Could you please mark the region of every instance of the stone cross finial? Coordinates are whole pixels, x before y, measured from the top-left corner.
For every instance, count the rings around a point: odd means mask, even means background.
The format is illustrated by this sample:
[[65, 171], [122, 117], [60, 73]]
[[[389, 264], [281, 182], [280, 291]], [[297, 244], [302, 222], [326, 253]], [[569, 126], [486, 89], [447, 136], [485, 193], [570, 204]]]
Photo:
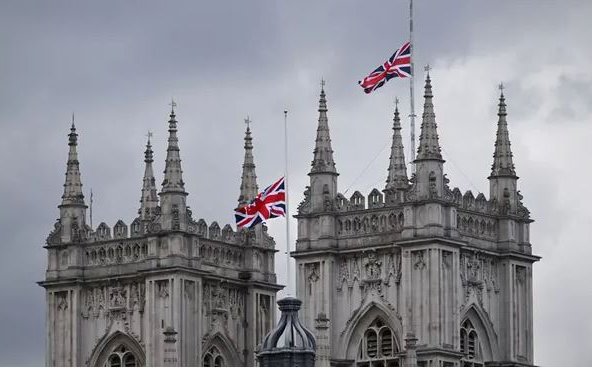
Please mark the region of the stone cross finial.
[[503, 83], [500, 83], [498, 86], [498, 88], [500, 91], [503, 96], [503, 91], [505, 87], [504, 87]]
[[153, 133], [152, 132], [148, 130], [146, 136], [148, 139], [148, 143], [150, 143], [150, 139], [153, 137]]
[[251, 121], [249, 116], [248, 116], [244, 119], [244, 123], [247, 125], [247, 129], [251, 128], [250, 127], [250, 123], [253, 121]]
[[428, 64], [424, 67], [424, 71], [426, 71], [429, 75], [429, 71], [432, 69], [430, 65]]
[[172, 107], [172, 111], [174, 111], [174, 109], [177, 105], [177, 104], [174, 100], [172, 97], [171, 101], [172, 102], [168, 104]]
[[395, 97], [395, 102], [394, 100], [395, 104], [395, 108], [398, 109], [399, 98], [397, 97]]
[[324, 87], [326, 83], [326, 82], [322, 77], [321, 82], [321, 84], [320, 82], [322, 90], [324, 90]]

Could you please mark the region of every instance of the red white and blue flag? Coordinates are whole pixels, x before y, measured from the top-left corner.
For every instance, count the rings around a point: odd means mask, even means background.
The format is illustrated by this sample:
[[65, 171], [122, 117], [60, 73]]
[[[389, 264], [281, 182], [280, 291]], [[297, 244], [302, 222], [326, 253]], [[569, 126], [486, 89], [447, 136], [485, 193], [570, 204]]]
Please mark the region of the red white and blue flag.
[[285, 191], [284, 176], [266, 188], [249, 204], [235, 210], [235, 219], [238, 228], [249, 228], [255, 225], [263, 222], [268, 219], [285, 216], [286, 208], [286, 195]]
[[410, 42], [406, 42], [402, 47], [395, 51], [395, 53], [386, 61], [361, 81], [358, 82], [367, 94], [379, 88], [384, 85], [384, 83], [392, 78], [399, 77], [411, 77], [411, 46]]

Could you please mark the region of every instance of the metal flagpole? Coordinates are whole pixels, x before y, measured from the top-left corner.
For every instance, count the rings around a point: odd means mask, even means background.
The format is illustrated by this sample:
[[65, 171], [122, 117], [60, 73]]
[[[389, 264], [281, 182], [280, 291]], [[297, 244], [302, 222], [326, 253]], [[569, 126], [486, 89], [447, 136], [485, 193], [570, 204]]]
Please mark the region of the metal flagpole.
[[410, 87], [410, 129], [411, 153], [410, 157], [412, 165], [412, 173], [415, 173], [415, 166], [414, 162], [415, 158], [415, 117], [416, 117], [414, 109], [414, 80], [415, 76], [414, 71], [414, 59], [413, 54], [415, 46], [413, 39], [413, 0], [410, 0], [409, 7], [409, 16], [410, 44], [411, 45], [410, 52], [410, 66], [411, 70]]
[[286, 272], [287, 276], [286, 283], [286, 296], [290, 296], [291, 288], [291, 280], [290, 257], [290, 230], [289, 219], [290, 215], [289, 208], [289, 198], [288, 175], [288, 132], [287, 119], [288, 111], [284, 109], [285, 142], [285, 175], [284, 180], [285, 190], [286, 212], [285, 211], [286, 225], [286, 247], [285, 251], [286, 259]]
[[90, 190], [90, 227], [92, 231], [93, 219], [92, 215], [93, 201], [93, 196], [92, 187]]

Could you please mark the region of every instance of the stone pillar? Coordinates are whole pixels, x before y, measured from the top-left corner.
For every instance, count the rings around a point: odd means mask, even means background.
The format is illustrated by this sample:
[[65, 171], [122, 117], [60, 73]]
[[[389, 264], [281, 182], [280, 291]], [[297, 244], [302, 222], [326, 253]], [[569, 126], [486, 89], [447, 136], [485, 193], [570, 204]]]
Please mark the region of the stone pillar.
[[164, 366], [171, 367], [175, 366], [179, 366], [177, 353], [176, 346], [177, 339], [176, 338], [177, 332], [170, 326], [165, 329], [163, 333], [165, 337], [164, 342], [164, 353], [163, 358]]
[[330, 367], [330, 357], [329, 328], [329, 320], [324, 312], [320, 312], [315, 320], [316, 325], [315, 326], [317, 334], [316, 339], [317, 343], [316, 364], [317, 367]]
[[258, 355], [260, 366], [265, 367], [311, 367], [315, 366], [315, 362], [316, 342], [313, 333], [301, 324], [298, 316], [298, 312], [301, 306], [302, 301], [296, 298], [291, 297], [287, 297], [277, 302], [281, 312], [281, 316], [277, 327], [267, 334], [263, 342], [260, 353]]
[[408, 333], [405, 339], [406, 347], [405, 363], [405, 367], [417, 367], [417, 363], [416, 346], [418, 340], [413, 333]]

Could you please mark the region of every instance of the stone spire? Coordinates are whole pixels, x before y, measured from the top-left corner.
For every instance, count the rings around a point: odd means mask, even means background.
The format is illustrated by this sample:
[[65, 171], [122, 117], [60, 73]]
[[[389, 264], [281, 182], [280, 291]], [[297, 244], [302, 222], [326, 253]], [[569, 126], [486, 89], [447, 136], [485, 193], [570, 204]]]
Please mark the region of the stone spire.
[[424, 96], [424, 105], [418, 151], [416, 161], [425, 160], [436, 160], [443, 161], [439, 144], [433, 103], [432, 98], [433, 98], [431, 81], [429, 73], [429, 66], [426, 67], [427, 73]]
[[397, 98], [395, 109], [393, 125], [393, 135], [388, 173], [385, 190], [398, 189], [406, 188], [409, 182], [408, 181], [404, 150], [401, 133], [401, 129], [400, 118], [398, 108], [398, 100]]
[[67, 165], [66, 177], [64, 185], [64, 192], [62, 196], [62, 206], [80, 205], [85, 206], [84, 197], [82, 191], [82, 187], [77, 150], [77, 138], [78, 136], [74, 122], [74, 116], [72, 116], [72, 120], [71, 131], [69, 135], [69, 151]]
[[149, 132], [145, 152], [145, 171], [143, 179], [142, 193], [140, 203], [141, 205], [139, 211], [140, 219], [148, 221], [153, 214], [154, 209], [158, 206], [158, 199], [152, 163], [153, 163], [153, 152], [150, 140], [152, 133]]
[[327, 103], [324, 89], [325, 81], [322, 79], [318, 113], [319, 111], [319, 115], [312, 167], [309, 174], [310, 180], [310, 188], [305, 192], [306, 196], [305, 203], [308, 203], [307, 210], [313, 212], [323, 212], [332, 211], [334, 207], [334, 201], [337, 194], [337, 179], [338, 175], [333, 158], [333, 151], [331, 146], [331, 142], [327, 114]]
[[519, 204], [520, 196], [517, 189], [517, 181], [518, 177], [515, 171], [506, 118], [507, 114], [506, 109], [505, 98], [503, 92], [503, 86], [501, 83], [499, 87], [501, 91], [498, 106], [498, 120], [493, 162], [491, 175], [488, 177], [490, 184], [490, 199], [496, 201], [502, 213], [512, 213], [516, 212]]
[[171, 104], [172, 107], [169, 122], [169, 133], [167, 155], [165, 164], [164, 177], [162, 185], [162, 193], [185, 193], [184, 183], [182, 179], [181, 158], [180, 160], [177, 132], [177, 122], [174, 109], [177, 104], [173, 101]]
[[238, 200], [238, 207], [241, 207], [251, 202], [257, 196], [258, 188], [256, 180], [255, 163], [254, 163], [252, 139], [250, 127], [250, 120], [248, 116], [245, 120], [247, 126], [244, 139], [245, 143], [244, 145], [245, 153], [241, 180], [240, 193]]
[[187, 225], [187, 213], [186, 198], [188, 194], [185, 191], [182, 173], [177, 134], [177, 122], [174, 109], [176, 105], [173, 100], [171, 104], [172, 107], [169, 122], [169, 134], [167, 152], [162, 189], [159, 194], [160, 198], [161, 214], [160, 222], [162, 230], [175, 230], [186, 231]]
[[500, 85], [501, 94], [500, 95], [498, 107], [498, 119], [497, 130], [494, 153], [493, 155], [494, 159], [492, 166], [492, 171], [490, 177], [516, 177], [515, 168], [513, 162], [513, 157], [511, 149], [509, 135], [506, 118], [507, 114], [506, 109], [505, 98], [503, 92], [503, 85]]
[[434, 110], [432, 88], [429, 72], [429, 66], [426, 66], [427, 73], [425, 86], [424, 99], [425, 97], [418, 151], [417, 156], [414, 162], [416, 166], [415, 175], [413, 179], [416, 199], [438, 199], [444, 195], [445, 183], [443, 168], [444, 161], [442, 157], [438, 137]]
[[324, 87], [325, 82], [321, 81], [321, 90], [318, 110], [319, 114], [317, 134], [314, 152], [314, 157], [312, 164], [311, 174], [318, 173], [337, 173], [334, 162], [327, 116], [327, 105]]
[[60, 211], [59, 227], [49, 236], [54, 242], [59, 242], [66, 243], [79, 241], [82, 232], [87, 229], [86, 222], [86, 206], [83, 195], [77, 150], [77, 137], [76, 128], [74, 122], [74, 115], [72, 115], [72, 123], [68, 141], [69, 149], [67, 164], [66, 176], [64, 186], [64, 192], [62, 196], [62, 202], [58, 207]]

